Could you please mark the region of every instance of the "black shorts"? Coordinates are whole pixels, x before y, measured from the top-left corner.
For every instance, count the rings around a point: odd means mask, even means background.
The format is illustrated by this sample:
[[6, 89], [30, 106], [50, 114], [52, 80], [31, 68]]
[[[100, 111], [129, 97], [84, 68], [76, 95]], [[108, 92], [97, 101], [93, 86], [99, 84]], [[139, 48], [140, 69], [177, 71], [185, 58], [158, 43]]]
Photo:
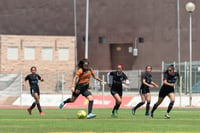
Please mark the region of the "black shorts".
[[163, 85], [160, 90], [159, 93], [159, 97], [163, 98], [169, 94], [170, 93], [175, 93], [174, 87], [170, 86]]
[[150, 91], [149, 87], [143, 87], [145, 88], [140, 88], [139, 93], [141, 94], [145, 94], [150, 93]]
[[114, 90], [111, 89], [111, 93], [113, 97], [115, 94], [119, 94], [119, 96], [122, 96], [122, 90], [119, 91], [118, 89], [118, 91]]
[[[88, 90], [89, 86], [89, 84], [85, 85], [81, 84], [77, 85], [76, 84], [75, 91], [71, 94], [75, 97], [77, 97], [81, 94], [86, 97], [90, 95], [92, 95], [92, 93]], [[76, 91], [79, 90], [79, 92]]]
[[122, 96], [122, 84], [113, 84], [111, 88], [111, 94], [114, 96], [116, 93], [120, 95], [118, 96]]
[[31, 95], [35, 93], [38, 93], [36, 94], [40, 95], [40, 90], [37, 88], [31, 88], [30, 91]]

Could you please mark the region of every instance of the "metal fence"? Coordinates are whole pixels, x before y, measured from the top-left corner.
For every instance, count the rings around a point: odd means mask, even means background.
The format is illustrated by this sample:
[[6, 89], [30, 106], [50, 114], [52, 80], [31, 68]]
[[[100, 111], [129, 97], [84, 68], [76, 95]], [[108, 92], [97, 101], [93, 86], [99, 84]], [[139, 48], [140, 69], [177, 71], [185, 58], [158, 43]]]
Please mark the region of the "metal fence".
[[[30, 95], [30, 91], [29, 87], [26, 88], [23, 86], [24, 82], [23, 82], [26, 75], [21, 73], [17, 73], [19, 74], [0, 74], [0, 105], [12, 105], [13, 102], [18, 98], [25, 94]], [[72, 78], [73, 76], [72, 74], [55, 72], [56, 73], [44, 73], [40, 75], [44, 78], [44, 82], [40, 82], [39, 84], [40, 86], [41, 94], [53, 94], [62, 96], [62, 101], [63, 99], [63, 95], [68, 94], [72, 95], [71, 94], [71, 90], [70, 90], [72, 82]], [[130, 81], [130, 85], [128, 86], [124, 86], [124, 92], [128, 94], [130, 92], [131, 94], [135, 93], [139, 94], [138, 93], [141, 83], [141, 74], [145, 71], [143, 70], [132, 70], [130, 71], [124, 71]], [[175, 87], [176, 91], [176, 92], [180, 92], [181, 89], [181, 94], [186, 95], [189, 93], [189, 72], [188, 63], [186, 62], [187, 63], [182, 63], [180, 66], [181, 69], [177, 71], [179, 71], [182, 77], [181, 88], [177, 86]], [[194, 62], [192, 71], [193, 77], [193, 85], [192, 92], [195, 93], [199, 93], [200, 91], [200, 62]], [[92, 90], [92, 92], [100, 95], [110, 91], [110, 88], [106, 85], [102, 85], [97, 81], [92, 78], [90, 81], [90, 87]], [[162, 80], [163, 72], [166, 68], [166, 67], [172, 63], [174, 63], [177, 68], [177, 63], [173, 62], [163, 62], [162, 70], [153, 70], [152, 74], [154, 82], [161, 86], [162, 84]], [[111, 70], [95, 70], [95, 74], [106, 81], [107, 81], [107, 76], [106, 76], [108, 72], [111, 72]], [[160, 88], [154, 88], [150, 90], [152, 91], [150, 92], [158, 92]], [[20, 105], [24, 101], [21, 97]]]

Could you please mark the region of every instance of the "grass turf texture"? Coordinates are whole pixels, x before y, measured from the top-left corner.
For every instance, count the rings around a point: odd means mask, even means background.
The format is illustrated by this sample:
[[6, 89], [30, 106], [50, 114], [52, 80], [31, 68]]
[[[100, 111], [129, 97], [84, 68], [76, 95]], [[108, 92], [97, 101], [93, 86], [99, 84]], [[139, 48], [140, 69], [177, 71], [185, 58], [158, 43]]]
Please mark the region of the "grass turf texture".
[[183, 132], [200, 132], [200, 125], [199, 127], [200, 119], [200, 109], [173, 109], [171, 113], [171, 119], [165, 119], [164, 116], [166, 109], [159, 109], [155, 111], [153, 119], [144, 115], [145, 111], [144, 109], [138, 109], [135, 116], [132, 116], [130, 109], [121, 109], [118, 111], [119, 115], [118, 118], [111, 118], [111, 109], [94, 109], [93, 112], [97, 114], [96, 118], [88, 120], [89, 119], [77, 119], [76, 113], [79, 109], [62, 109], [64, 110], [56, 109], [44, 109], [45, 115], [41, 117], [36, 109], [34, 110], [32, 115], [28, 115], [26, 109], [0, 109], [0, 133], [36, 133], [59, 132], [150, 132], [148, 133], [157, 132], [155, 133], [162, 132], [168, 132], [172, 133]]

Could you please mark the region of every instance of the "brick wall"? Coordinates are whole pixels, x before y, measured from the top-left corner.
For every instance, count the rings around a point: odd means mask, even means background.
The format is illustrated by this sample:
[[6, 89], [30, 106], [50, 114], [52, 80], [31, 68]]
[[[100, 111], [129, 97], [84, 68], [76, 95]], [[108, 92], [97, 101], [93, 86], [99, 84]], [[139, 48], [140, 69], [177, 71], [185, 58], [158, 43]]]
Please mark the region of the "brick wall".
[[[30, 72], [30, 67], [35, 65], [38, 69], [38, 73], [44, 78], [45, 82], [40, 84], [42, 90], [49, 91], [53, 91], [57, 89], [57, 83], [61, 80], [62, 74], [64, 74], [64, 78], [66, 83], [65, 86], [67, 88], [71, 86], [71, 83], [75, 67], [75, 52], [74, 37], [72, 36], [34, 36], [12, 35], [1, 35], [0, 44], [1, 49], [0, 47], [1, 52], [0, 57], [0, 72], [3, 73], [22, 73], [24, 78], [27, 74], [31, 73]], [[33, 48], [34, 50], [34, 55], [35, 53], [34, 59], [29, 60], [25, 58], [24, 48]], [[42, 57], [44, 48], [48, 48], [52, 49], [52, 55], [52, 59], [48, 60], [43, 59]], [[68, 60], [63, 60], [59, 59], [59, 49], [68, 49], [69, 53], [68, 52], [69, 57]], [[16, 53], [9, 53], [8, 50], [11, 46], [12, 49], [12, 47], [17, 48], [18, 59], [14, 60], [12, 59], [8, 59], [8, 54], [15, 56]], [[46, 53], [50, 54], [51, 56], [51, 53]]]

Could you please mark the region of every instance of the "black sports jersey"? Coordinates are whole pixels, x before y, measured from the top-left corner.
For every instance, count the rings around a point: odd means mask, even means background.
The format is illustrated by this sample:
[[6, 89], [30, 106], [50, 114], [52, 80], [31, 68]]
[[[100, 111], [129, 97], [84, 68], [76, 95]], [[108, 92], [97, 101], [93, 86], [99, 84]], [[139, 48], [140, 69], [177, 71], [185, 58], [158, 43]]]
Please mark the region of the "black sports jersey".
[[[114, 77], [113, 78], [112, 89], [118, 90], [116, 89], [122, 89], [122, 81], [123, 81], [128, 79], [126, 75], [122, 72], [122, 74], [120, 75], [116, 72], [118, 71], [112, 71], [114, 72], [110, 72], [110, 76]], [[121, 88], [118, 88], [119, 87]]]
[[143, 84], [143, 80], [145, 79], [145, 80], [149, 85], [152, 81], [152, 75], [148, 73], [144, 72], [146, 73], [143, 73], [141, 79], [142, 81], [141, 88], [147, 88], [145, 87], [149, 88], [147, 85]]
[[39, 89], [38, 82], [38, 80], [41, 80], [41, 77], [37, 74], [30, 74], [26, 76], [25, 79], [26, 80], [30, 81], [29, 82], [30, 88], [33, 89]]
[[162, 80], [167, 80], [168, 83], [176, 83], [177, 80], [179, 76], [179, 73], [177, 72], [176, 71], [174, 75], [169, 75], [166, 71], [164, 74], [164, 79]]

